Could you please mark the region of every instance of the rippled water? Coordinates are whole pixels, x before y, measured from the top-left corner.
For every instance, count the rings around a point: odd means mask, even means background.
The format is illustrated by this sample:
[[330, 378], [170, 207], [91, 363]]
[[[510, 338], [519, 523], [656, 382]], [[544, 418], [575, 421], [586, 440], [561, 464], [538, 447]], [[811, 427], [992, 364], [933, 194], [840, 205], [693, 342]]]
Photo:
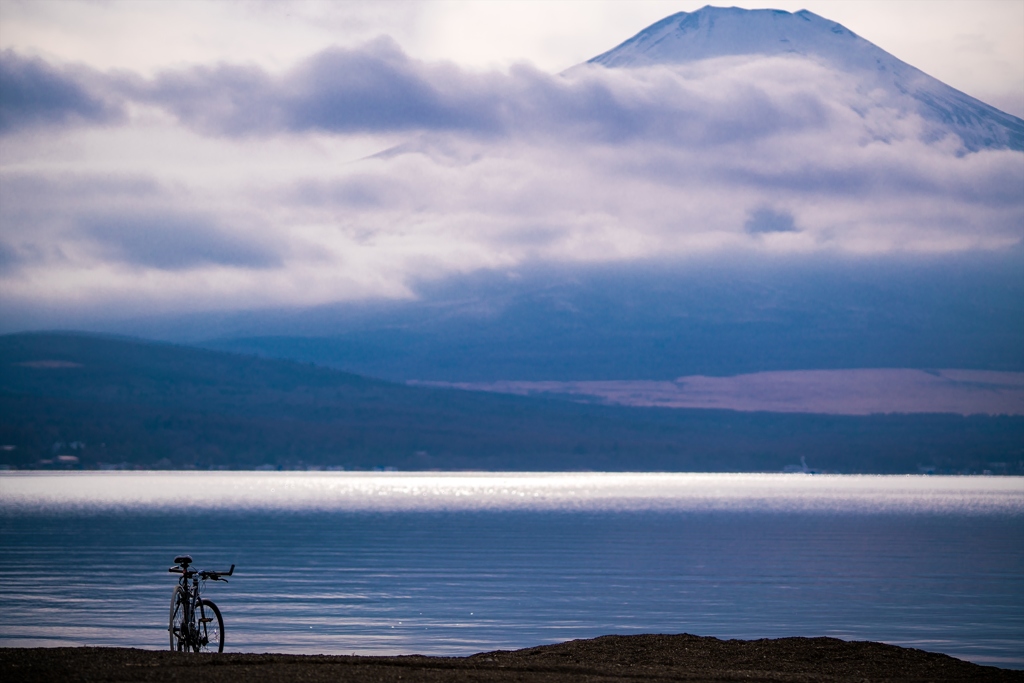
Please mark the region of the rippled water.
[[205, 593], [222, 607], [229, 650], [288, 652], [468, 654], [612, 633], [681, 632], [740, 638], [818, 635], [877, 640], [937, 651], [980, 662], [1024, 669], [1024, 480], [998, 477], [874, 477], [789, 475], [281, 473], [21, 473], [0, 475], [0, 646], [78, 644], [165, 647], [167, 606], [175, 580], [166, 570], [175, 554], [188, 551], [202, 569], [238, 565], [230, 584], [209, 584]]

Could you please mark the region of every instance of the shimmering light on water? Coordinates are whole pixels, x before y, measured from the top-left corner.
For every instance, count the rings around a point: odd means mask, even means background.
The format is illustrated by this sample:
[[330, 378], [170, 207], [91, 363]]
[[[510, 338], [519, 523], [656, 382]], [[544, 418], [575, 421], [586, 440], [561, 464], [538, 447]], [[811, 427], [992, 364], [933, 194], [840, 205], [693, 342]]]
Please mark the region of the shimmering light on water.
[[1003, 666], [1024, 667], [1024, 480], [985, 477], [828, 477], [795, 475], [276, 473], [91, 473], [47, 475], [17, 473], [0, 478], [0, 646], [85, 644], [164, 648], [167, 609], [174, 578], [165, 572], [175, 554], [189, 551], [202, 569], [239, 565], [231, 584], [209, 584], [205, 594], [222, 606], [229, 650], [289, 652], [467, 654], [611, 633], [684, 632], [739, 638], [822, 635], [898, 643]]
[[134, 472], [14, 473], [0, 475], [0, 509], [122, 508], [127, 509], [179, 508], [348, 511], [513, 510], [790, 510], [895, 511], [984, 513], [997, 512], [1018, 514], [1024, 512], [1024, 479], [1011, 477], [949, 477], [853, 475], [645, 473], [443, 473], [293, 472]]

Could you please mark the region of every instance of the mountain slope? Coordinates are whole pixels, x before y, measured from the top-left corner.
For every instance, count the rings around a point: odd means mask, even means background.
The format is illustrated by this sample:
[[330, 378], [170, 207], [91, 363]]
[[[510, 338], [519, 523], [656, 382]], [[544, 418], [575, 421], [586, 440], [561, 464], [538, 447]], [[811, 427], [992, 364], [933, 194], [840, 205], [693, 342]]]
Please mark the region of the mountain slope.
[[693, 13], [680, 12], [657, 22], [611, 50], [591, 59], [588, 63], [609, 68], [634, 68], [658, 65], [679, 65], [712, 58], [750, 56], [783, 56], [813, 59], [842, 72], [855, 75], [860, 89], [876, 98], [883, 94], [892, 103], [918, 114], [933, 125], [931, 132], [937, 139], [945, 131], [956, 132], [968, 149], [1003, 148], [1024, 151], [1024, 120], [1005, 113], [947, 85], [900, 60], [839, 24], [805, 10], [794, 13], [778, 10], [750, 10], [707, 6]]
[[[216, 330], [214, 320], [179, 321], [170, 332], [219, 335], [204, 346], [319, 363], [358, 373], [401, 381], [412, 379], [457, 382], [644, 379], [670, 380], [683, 375], [730, 375], [776, 370], [859, 368], [962, 368], [1024, 372], [1024, 258], [985, 258], [939, 259], [927, 265], [900, 260], [863, 266], [830, 260], [812, 264], [787, 261], [775, 264], [723, 263], [698, 268], [646, 263], [626, 268], [596, 268], [521, 274], [513, 279], [498, 274], [469, 276], [426, 290], [419, 302], [392, 305], [328, 307], [239, 327]], [[155, 327], [148, 334], [168, 333]]]

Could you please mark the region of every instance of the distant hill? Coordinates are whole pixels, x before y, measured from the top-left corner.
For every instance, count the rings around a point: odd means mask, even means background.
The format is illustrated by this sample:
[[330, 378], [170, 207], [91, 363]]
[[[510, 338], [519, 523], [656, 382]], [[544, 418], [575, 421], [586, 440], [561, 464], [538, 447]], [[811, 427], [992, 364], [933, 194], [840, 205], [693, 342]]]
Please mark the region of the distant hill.
[[9, 467], [305, 468], [309, 467], [518, 470], [778, 471], [805, 458], [811, 469], [851, 472], [984, 471], [1024, 473], [1024, 418], [938, 415], [852, 417], [619, 407], [391, 384], [313, 365], [127, 339], [67, 333], [41, 333], [0, 336], [0, 464]]

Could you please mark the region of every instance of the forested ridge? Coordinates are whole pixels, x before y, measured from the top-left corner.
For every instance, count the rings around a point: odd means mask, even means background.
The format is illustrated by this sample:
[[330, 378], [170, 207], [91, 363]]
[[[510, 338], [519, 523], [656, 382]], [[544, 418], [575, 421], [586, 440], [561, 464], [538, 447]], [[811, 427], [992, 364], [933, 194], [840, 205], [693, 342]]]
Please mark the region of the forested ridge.
[[131, 339], [69, 333], [25, 333], [0, 337], [0, 465], [12, 468], [277, 468], [550, 470], [777, 471], [802, 460], [817, 471], [898, 473], [926, 471], [1024, 474], [1024, 417], [933, 415], [839, 416], [619, 407], [394, 384], [313, 365]]

